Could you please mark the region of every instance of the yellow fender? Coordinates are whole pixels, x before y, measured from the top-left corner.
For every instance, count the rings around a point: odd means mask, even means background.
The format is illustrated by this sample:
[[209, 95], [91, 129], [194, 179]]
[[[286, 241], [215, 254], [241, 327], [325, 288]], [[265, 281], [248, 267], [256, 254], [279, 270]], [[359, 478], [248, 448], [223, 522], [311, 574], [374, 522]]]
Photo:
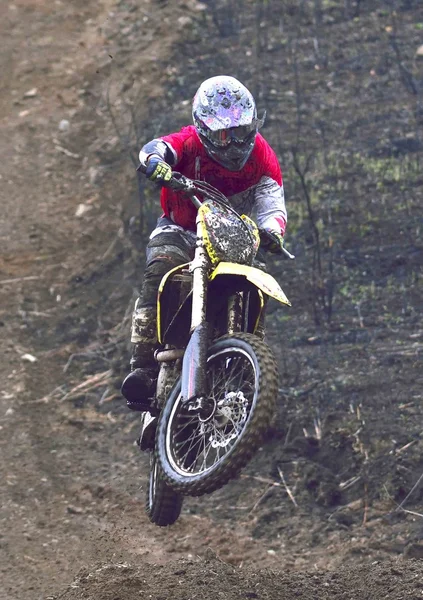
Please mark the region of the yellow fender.
[[210, 275], [210, 281], [211, 281], [220, 275], [236, 275], [243, 276], [263, 292], [267, 295], [288, 306], [291, 306], [291, 303], [286, 296], [276, 280], [269, 274], [257, 268], [239, 264], [226, 262], [220, 262]]

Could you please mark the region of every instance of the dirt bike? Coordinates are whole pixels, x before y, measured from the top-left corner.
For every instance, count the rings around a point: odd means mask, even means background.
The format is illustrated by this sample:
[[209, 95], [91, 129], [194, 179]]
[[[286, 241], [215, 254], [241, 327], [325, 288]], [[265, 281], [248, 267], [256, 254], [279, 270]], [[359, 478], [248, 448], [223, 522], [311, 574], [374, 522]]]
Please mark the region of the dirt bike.
[[[274, 278], [262, 270], [252, 266], [260, 245], [266, 249], [269, 239], [248, 216], [237, 214], [223, 194], [205, 182], [191, 180], [174, 171], [169, 186], [184, 193], [197, 209], [197, 242], [193, 261], [172, 269], [162, 279], [158, 293], [157, 331], [161, 349], [154, 355], [160, 366], [155, 397], [150, 412], [142, 415], [142, 430], [139, 442], [141, 449], [150, 450], [150, 478], [145, 509], [151, 521], [160, 526], [171, 525], [179, 518], [184, 496], [198, 496], [215, 491], [237, 476], [250, 460], [262, 442], [274, 414], [278, 388], [277, 366], [270, 348], [258, 335], [264, 307], [269, 296], [290, 307], [290, 302]], [[286, 258], [295, 258], [284, 248], [279, 248]]]

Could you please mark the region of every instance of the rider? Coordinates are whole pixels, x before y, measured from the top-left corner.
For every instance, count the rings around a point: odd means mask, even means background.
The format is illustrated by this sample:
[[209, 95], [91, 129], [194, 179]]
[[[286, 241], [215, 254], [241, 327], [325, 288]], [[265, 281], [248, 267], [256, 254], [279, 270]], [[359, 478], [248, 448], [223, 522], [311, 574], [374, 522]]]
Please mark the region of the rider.
[[138, 169], [144, 171], [148, 179], [161, 185], [161, 204], [163, 213], [151, 235], [146, 250], [146, 266], [142, 291], [136, 302], [132, 320], [131, 341], [134, 345], [131, 361], [131, 371], [122, 384], [122, 393], [127, 400], [128, 407], [134, 410], [146, 411], [150, 408], [149, 400], [153, 394], [158, 373], [154, 352], [158, 346], [156, 328], [156, 304], [158, 288], [163, 275], [171, 269], [193, 259], [196, 239], [196, 208], [179, 193], [164, 186], [171, 178], [173, 169], [192, 179], [202, 180], [212, 185], [228, 197], [233, 207], [241, 214], [255, 212], [257, 225], [268, 232], [272, 252], [282, 247], [286, 223], [286, 213], [281, 169], [274, 151], [258, 131], [263, 124], [265, 115], [259, 120], [254, 99], [248, 89], [235, 78], [228, 76], [216, 76], [202, 82], [193, 100], [193, 125], [184, 127], [179, 131], [151, 141], [144, 145], [139, 154], [140, 165]]

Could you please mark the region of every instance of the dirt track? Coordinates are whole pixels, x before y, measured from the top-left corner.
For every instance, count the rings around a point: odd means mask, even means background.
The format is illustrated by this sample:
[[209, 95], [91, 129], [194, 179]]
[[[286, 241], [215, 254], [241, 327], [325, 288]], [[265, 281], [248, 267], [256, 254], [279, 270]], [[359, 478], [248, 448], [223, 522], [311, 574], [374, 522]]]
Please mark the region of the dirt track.
[[[106, 125], [94, 92], [108, 74], [114, 51], [102, 33], [113, 16], [114, 2], [18, 0], [0, 7], [0, 34], [2, 39], [0, 105], [0, 171], [1, 193], [0, 238], [0, 320], [2, 343], [0, 406], [1, 464], [0, 598], [9, 600], [57, 597], [65, 599], [150, 597], [155, 598], [278, 598], [421, 598], [423, 586], [422, 563], [407, 558], [421, 558], [419, 542], [394, 563], [374, 562], [404, 550], [386, 539], [372, 550], [367, 539], [377, 535], [378, 524], [366, 531], [360, 526], [350, 535], [341, 527], [335, 532], [327, 549], [324, 542], [302, 550], [309, 525], [304, 514], [294, 518], [305, 529], [282, 557], [275, 552], [272, 535], [253, 536], [255, 509], [268, 485], [258, 481], [245, 492], [244, 480], [204, 501], [188, 501], [180, 521], [170, 530], [159, 530], [150, 524], [143, 513], [146, 462], [134, 445], [138, 421], [136, 415], [128, 414], [115, 394], [97, 411], [74, 393], [69, 400], [66, 394], [80, 383], [80, 371], [68, 365], [69, 357], [83, 350], [97, 321], [93, 310], [104, 289], [95, 286], [95, 264], [107, 265], [112, 251], [119, 250], [119, 207], [110, 204], [122, 181], [111, 192], [101, 186], [98, 152]], [[162, 83], [150, 61], [152, 49], [147, 45], [139, 54], [145, 65], [146, 88], [157, 91]], [[353, 546], [370, 564], [333, 572]], [[250, 576], [250, 566], [278, 569], [282, 565], [308, 569], [308, 574], [266, 571]], [[118, 264], [111, 268], [112, 284], [131, 293]], [[265, 532], [273, 528], [272, 518], [263, 513], [259, 523]], [[161, 17], [151, 17], [150, 32], [160, 32]], [[209, 547], [230, 565], [209, 556], [203, 559]], [[93, 278], [78, 288], [80, 279], [88, 271]], [[249, 510], [239, 515], [238, 498]], [[166, 53], [167, 45], [156, 45], [154, 52]], [[166, 7], [182, 16], [184, 7]], [[373, 517], [382, 523], [383, 508]], [[238, 520], [231, 520], [231, 510], [238, 513]], [[332, 573], [319, 572], [328, 565]]]
[[[94, 142], [94, 125], [102, 123], [85, 91], [98, 76], [108, 52], [100, 29], [107, 24], [111, 3], [50, 3], [29, 1], [2, 6], [2, 74], [6, 73], [0, 97], [2, 138], [0, 153], [2, 190], [0, 312], [4, 353], [1, 363], [1, 481], [2, 528], [0, 541], [2, 582], [0, 594], [1, 598], [40, 598], [69, 582], [79, 568], [94, 561], [137, 560], [142, 556], [156, 563], [203, 550], [210, 544], [208, 518], [184, 519], [170, 532], [153, 527], [143, 514], [145, 475], [140, 473], [140, 458], [133, 444], [139, 419], [123, 408], [119, 417], [78, 410], [77, 404], [58, 403], [50, 394], [65, 382], [63, 370], [69, 357], [85, 342], [74, 338], [83, 331], [82, 304], [91, 302], [85, 289], [75, 301], [68, 287], [98, 246], [106, 251], [110, 239], [97, 241], [92, 235], [92, 226], [98, 234], [98, 190], [89, 180], [89, 167], [97, 165], [95, 155], [83, 146]], [[79, 203], [89, 207], [92, 225], [75, 216]], [[226, 535], [224, 529], [215, 539], [223, 549], [233, 545], [233, 535]], [[252, 543], [240, 531], [238, 552]], [[70, 129], [59, 130], [59, 123], [67, 119]], [[69, 385], [79, 385], [77, 372]], [[119, 439], [110, 437], [113, 429]]]

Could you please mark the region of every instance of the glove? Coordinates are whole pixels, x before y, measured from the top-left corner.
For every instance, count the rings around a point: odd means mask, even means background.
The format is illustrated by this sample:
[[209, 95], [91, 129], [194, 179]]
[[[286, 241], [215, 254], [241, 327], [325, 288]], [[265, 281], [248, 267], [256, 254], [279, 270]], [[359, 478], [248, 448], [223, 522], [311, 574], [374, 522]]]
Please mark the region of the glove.
[[171, 166], [167, 163], [160, 157], [156, 155], [153, 155], [148, 159], [146, 173], [146, 176], [149, 180], [165, 185], [165, 183], [169, 182], [172, 176], [172, 171]]
[[268, 229], [264, 229], [265, 234], [265, 238], [262, 242], [262, 246], [269, 252], [276, 254], [280, 254], [283, 252], [284, 244], [284, 239], [281, 233], [277, 231]]

